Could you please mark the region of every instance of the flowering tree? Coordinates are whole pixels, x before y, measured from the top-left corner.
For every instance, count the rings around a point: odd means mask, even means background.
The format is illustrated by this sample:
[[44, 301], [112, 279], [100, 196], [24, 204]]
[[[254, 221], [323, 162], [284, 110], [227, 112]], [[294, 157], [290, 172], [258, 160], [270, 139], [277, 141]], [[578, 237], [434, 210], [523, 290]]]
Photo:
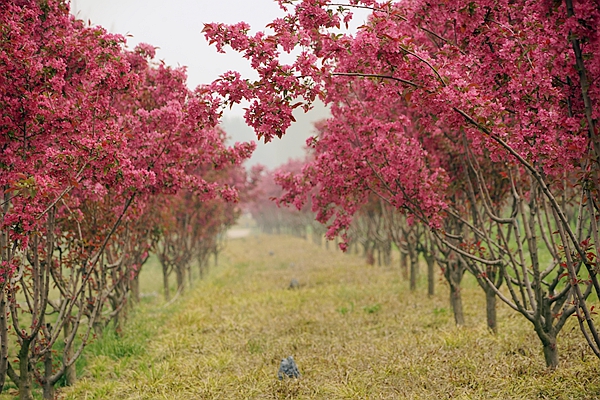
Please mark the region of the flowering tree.
[[[291, 121], [294, 107], [308, 107], [317, 96], [331, 105], [333, 118], [327, 123], [327, 135], [310, 142], [319, 156], [294, 179], [287, 180], [288, 200], [300, 206], [315, 186], [320, 193], [313, 197], [323, 223], [333, 217], [328, 235], [343, 234], [353, 215], [372, 193], [430, 227], [453, 265], [472, 270], [479, 282], [531, 322], [542, 343], [547, 366], [554, 367], [558, 364], [556, 337], [569, 315], [577, 314], [584, 337], [598, 356], [600, 339], [586, 299], [593, 292], [600, 293], [597, 277], [597, 178], [598, 138], [596, 129], [598, 88], [598, 6], [592, 1], [538, 2], [528, 1], [508, 2], [468, 1], [431, 3], [419, 0], [400, 2], [353, 1], [340, 5], [326, 0], [278, 1], [290, 14], [268, 25], [275, 33], [250, 36], [247, 25], [206, 24], [205, 33], [221, 52], [226, 44], [245, 55], [259, 74], [258, 82], [245, 81], [236, 73], [225, 74], [213, 87], [227, 102], [252, 101], [245, 118], [265, 141], [281, 136]], [[372, 10], [368, 22], [352, 37], [334, 31], [350, 19], [352, 6]], [[301, 50], [294, 64], [283, 65], [277, 56], [296, 48]], [[543, 245], [551, 259], [542, 265], [536, 232], [544, 228]], [[568, 197], [564, 187], [577, 187], [577, 196]], [[507, 282], [509, 296], [497, 288], [503, 280]], [[567, 216], [573, 214], [578, 222], [574, 229]], [[564, 272], [569, 282], [560, 283]], [[469, 208], [460, 207], [465, 199]]]

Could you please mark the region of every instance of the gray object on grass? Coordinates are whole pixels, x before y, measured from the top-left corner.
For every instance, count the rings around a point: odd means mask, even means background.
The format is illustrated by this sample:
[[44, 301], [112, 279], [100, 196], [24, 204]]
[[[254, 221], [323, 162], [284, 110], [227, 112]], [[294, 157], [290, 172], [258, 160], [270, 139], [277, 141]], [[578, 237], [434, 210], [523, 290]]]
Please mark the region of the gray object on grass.
[[298, 289], [300, 288], [300, 284], [298, 280], [294, 278], [290, 281], [288, 288], [289, 289]]
[[300, 378], [300, 373], [296, 364], [292, 356], [282, 359], [277, 375], [279, 380], [281, 380], [285, 377], [292, 378]]

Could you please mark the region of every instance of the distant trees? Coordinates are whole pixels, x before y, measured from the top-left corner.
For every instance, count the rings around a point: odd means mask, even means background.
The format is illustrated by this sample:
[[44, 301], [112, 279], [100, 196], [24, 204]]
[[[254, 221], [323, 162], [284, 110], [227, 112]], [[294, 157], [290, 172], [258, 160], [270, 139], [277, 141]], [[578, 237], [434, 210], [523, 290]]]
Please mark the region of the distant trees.
[[[188, 191], [182, 191], [176, 194], [159, 196], [156, 200], [161, 203], [159, 218], [155, 227], [160, 231], [156, 252], [162, 267], [164, 296], [167, 301], [171, 299], [169, 278], [174, 272], [176, 279], [177, 292], [181, 293], [185, 290], [185, 286], [191, 284], [195, 276], [200, 277], [205, 273], [208, 266], [209, 257], [213, 254], [216, 263], [225, 231], [234, 224], [241, 211], [235, 201], [225, 201], [220, 198], [206, 200]], [[246, 173], [241, 167], [234, 166], [218, 171], [211, 171], [212, 165], [197, 169], [196, 173], [208, 180], [233, 187], [240, 191], [240, 195], [244, 196], [247, 190]], [[193, 274], [192, 267], [194, 261], [198, 268], [197, 274]], [[231, 191], [231, 195], [238, 195]]]
[[256, 222], [260, 230], [269, 234], [280, 234], [285, 233], [306, 239], [310, 228], [315, 243], [320, 243], [324, 233], [319, 224], [313, 230], [314, 214], [308, 204], [296, 209], [281, 207], [274, 201], [283, 195], [283, 189], [276, 183], [277, 175], [295, 174], [300, 173], [304, 163], [298, 160], [291, 160], [274, 171], [269, 171], [260, 166], [255, 167], [252, 172], [253, 187], [248, 193], [245, 199], [245, 206]]

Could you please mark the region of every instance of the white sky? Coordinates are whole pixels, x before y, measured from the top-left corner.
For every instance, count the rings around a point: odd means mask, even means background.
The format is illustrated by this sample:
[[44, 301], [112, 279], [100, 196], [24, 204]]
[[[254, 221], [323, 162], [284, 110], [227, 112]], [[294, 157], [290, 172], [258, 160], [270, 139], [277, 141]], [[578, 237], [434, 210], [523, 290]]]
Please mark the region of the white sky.
[[[137, 43], [144, 42], [157, 47], [157, 58], [172, 66], [187, 66], [188, 84], [191, 87], [211, 82], [225, 72], [232, 70], [239, 71], [243, 76], [252, 78], [256, 76], [245, 59], [233, 51], [223, 54], [217, 53], [214, 46], [209, 46], [201, 32], [204, 23], [215, 22], [233, 23], [244, 21], [250, 24], [253, 32], [263, 30], [266, 24], [283, 14], [275, 0], [71, 0], [71, 10], [77, 17], [103, 27], [111, 32], [133, 36], [127, 38], [128, 47], [133, 48]], [[297, 121], [282, 140], [277, 140], [264, 146], [260, 145], [249, 164], [260, 163], [272, 168], [283, 163], [290, 157], [302, 157], [305, 139], [313, 134], [312, 123], [327, 116], [327, 111], [322, 108], [305, 115], [295, 114]], [[225, 126], [235, 126], [234, 132], [227, 130], [234, 141], [247, 141], [253, 139], [253, 135], [237, 123], [227, 125], [227, 120], [235, 119], [244, 113], [240, 106], [232, 110], [226, 117]]]
[[188, 67], [189, 86], [194, 87], [202, 83], [209, 83], [228, 70], [238, 70], [245, 76], [253, 76], [246, 60], [233, 52], [218, 54], [213, 46], [209, 46], [201, 33], [204, 23], [213, 22], [235, 23], [241, 21], [249, 22], [253, 31], [263, 30], [264, 26], [283, 13], [274, 0], [71, 0], [72, 12], [80, 18], [102, 26], [114, 33], [133, 35], [127, 38], [128, 46], [132, 48], [139, 42], [145, 42], [157, 47], [157, 58], [162, 59], [170, 66], [184, 65]]

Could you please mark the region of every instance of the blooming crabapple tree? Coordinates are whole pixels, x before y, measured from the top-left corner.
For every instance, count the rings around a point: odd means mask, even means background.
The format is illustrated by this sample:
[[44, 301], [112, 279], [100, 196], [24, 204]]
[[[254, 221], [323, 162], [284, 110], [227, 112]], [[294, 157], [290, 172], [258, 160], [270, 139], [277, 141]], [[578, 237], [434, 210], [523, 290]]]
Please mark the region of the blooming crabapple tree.
[[[89, 314], [90, 304], [85, 314], [91, 322], [96, 336], [101, 336], [105, 327], [112, 321], [117, 334], [121, 329], [121, 325], [125, 318], [128, 305], [139, 302], [139, 283], [138, 278], [142, 267], [155, 247], [158, 238], [157, 221], [158, 217], [157, 208], [152, 196], [140, 194], [129, 208], [119, 224], [113, 231], [99, 262], [102, 266], [92, 271], [94, 287], [89, 296], [92, 301], [92, 293], [99, 291], [104, 287], [106, 291], [106, 297], [103, 301], [102, 314], [95, 317]], [[65, 258], [70, 256], [82, 238], [91, 242], [90, 237], [104, 238], [113, 226], [115, 208], [122, 204], [123, 198], [112, 191], [94, 201], [87, 201], [78, 208], [82, 213], [82, 218], [78, 220], [71, 219], [67, 224], [78, 236], [70, 236], [60, 249]]]
[[[409, 277], [409, 286], [412, 291], [416, 290], [419, 267], [419, 254], [426, 248], [421, 244], [425, 238], [425, 230], [423, 225], [414, 221], [408, 221], [404, 213], [399, 213], [395, 208], [378, 197], [383, 213], [383, 217], [387, 224], [390, 238], [400, 251], [400, 265], [405, 276]], [[428, 269], [428, 273], [431, 272], [428, 276], [429, 286], [429, 296], [433, 295], [433, 288], [432, 284], [433, 276], [433, 272]]]
[[[260, 33], [250, 36], [247, 24], [208, 24], [203, 31], [220, 52], [226, 44], [247, 57], [260, 76], [257, 82], [242, 79], [238, 73], [227, 73], [213, 87], [228, 102], [251, 101], [245, 117], [265, 142], [282, 135], [291, 122], [294, 107], [308, 108], [317, 96], [331, 105], [332, 116], [322, 137], [311, 142], [318, 156], [294, 179], [288, 181], [286, 199], [301, 207], [312, 189], [318, 187], [318, 195], [312, 197], [322, 222], [333, 218], [328, 235], [344, 234], [352, 218], [371, 192], [430, 227], [450, 261], [474, 272], [478, 281], [531, 322], [542, 343], [547, 366], [554, 367], [558, 364], [556, 337], [570, 315], [576, 315], [587, 343], [600, 357], [600, 340], [587, 299], [592, 292], [599, 294], [596, 258], [600, 244], [597, 226], [599, 139], [597, 130], [598, 108], [598, 7], [592, 0], [553, 2], [465, 1], [433, 3], [417, 0], [397, 2], [353, 1], [339, 5], [326, 0], [278, 1], [288, 14], [268, 25], [273, 34]], [[371, 9], [369, 20], [353, 37], [335, 31], [350, 19], [352, 6]], [[279, 61], [279, 54], [299, 49], [297, 60], [288, 66]], [[507, 283], [508, 295], [497, 289], [503, 279]], [[541, 251], [551, 255], [542, 266]], [[568, 215], [574, 216], [575, 226], [569, 223]]]
[[[219, 114], [206, 90], [184, 91], [184, 72], [150, 64], [153, 47], [141, 46], [133, 52], [125, 52], [123, 37], [106, 33], [102, 28], [86, 26], [69, 15], [68, 5], [61, 0], [23, 2], [8, 2], [0, 8], [0, 200], [1, 204], [0, 235], [0, 388], [8, 375], [19, 388], [20, 399], [31, 399], [33, 378], [44, 387], [44, 398], [54, 398], [54, 384], [71, 368], [87, 342], [107, 303], [111, 303], [113, 316], [118, 316], [124, 302], [121, 290], [152, 242], [151, 230], [141, 227], [135, 235], [130, 211], [143, 212], [148, 197], [163, 192], [174, 193], [185, 187], [203, 199], [236, 197], [234, 189], [190, 173], [192, 166], [201, 163], [213, 165], [238, 164], [253, 150], [251, 144], [226, 148], [215, 128]], [[125, 241], [142, 238], [148, 241], [137, 250]], [[64, 350], [59, 353], [54, 350], [59, 338], [64, 338]]]
[[182, 194], [178, 196], [165, 196], [164, 200], [168, 207], [163, 207], [161, 217], [161, 236], [157, 252], [162, 267], [163, 277], [163, 289], [165, 300], [169, 301], [171, 298], [170, 293], [169, 278], [173, 272], [176, 276], [177, 288], [177, 294], [183, 293], [186, 281], [189, 281], [195, 241], [194, 232], [194, 219], [197, 213], [197, 210], [192, 209], [193, 196], [189, 193]]

